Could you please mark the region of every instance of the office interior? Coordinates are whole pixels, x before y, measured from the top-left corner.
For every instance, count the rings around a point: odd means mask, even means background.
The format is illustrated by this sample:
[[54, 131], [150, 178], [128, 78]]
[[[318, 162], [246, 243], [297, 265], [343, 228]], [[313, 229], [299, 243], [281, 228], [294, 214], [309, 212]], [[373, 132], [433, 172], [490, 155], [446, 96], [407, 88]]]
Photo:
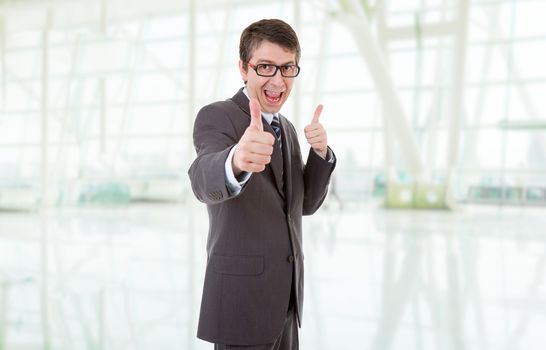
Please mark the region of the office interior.
[[302, 48], [301, 73], [282, 113], [296, 125], [303, 151], [307, 151], [303, 130], [318, 103], [325, 105], [321, 119], [338, 161], [327, 200], [315, 215], [304, 218], [305, 310], [300, 336], [301, 350], [430, 350], [534, 350], [542, 346], [546, 324], [546, 69], [546, 1], [540, 0], [67, 0], [8, 0], [0, 2], [0, 350], [77, 349], [202, 350], [213, 346], [195, 338], [205, 266], [208, 225], [206, 207], [194, 198], [186, 171], [195, 156], [191, 133], [196, 112], [204, 105], [233, 96], [242, 85], [237, 66], [239, 33], [250, 23], [261, 18], [281, 18], [296, 28]]

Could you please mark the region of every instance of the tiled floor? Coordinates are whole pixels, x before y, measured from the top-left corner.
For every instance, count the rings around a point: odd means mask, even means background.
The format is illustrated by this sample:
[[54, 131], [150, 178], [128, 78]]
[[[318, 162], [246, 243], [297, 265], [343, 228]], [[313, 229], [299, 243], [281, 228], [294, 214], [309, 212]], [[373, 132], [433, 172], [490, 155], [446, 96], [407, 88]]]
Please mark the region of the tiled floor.
[[[306, 280], [305, 318], [301, 334], [301, 350], [386, 349], [460, 350], [473, 349], [534, 350], [543, 347], [546, 325], [546, 209], [528, 208], [465, 207], [455, 212], [431, 211], [386, 211], [371, 205], [338, 210], [325, 208], [305, 221]], [[87, 349], [148, 349], [212, 350], [212, 346], [194, 338], [205, 260], [205, 246], [208, 223], [204, 207], [192, 204], [188, 206], [143, 205], [116, 208], [51, 211], [43, 214], [0, 213], [0, 349]]]

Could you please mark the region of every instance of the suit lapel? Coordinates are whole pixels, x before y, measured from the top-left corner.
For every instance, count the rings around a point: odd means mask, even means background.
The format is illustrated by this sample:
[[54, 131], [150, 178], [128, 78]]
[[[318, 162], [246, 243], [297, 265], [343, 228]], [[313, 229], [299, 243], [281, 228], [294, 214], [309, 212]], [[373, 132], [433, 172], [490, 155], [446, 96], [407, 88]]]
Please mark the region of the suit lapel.
[[284, 189], [286, 196], [287, 209], [289, 209], [290, 205], [292, 202], [292, 178], [291, 153], [292, 149], [293, 135], [289, 133], [290, 127], [284, 116], [279, 114], [279, 119], [281, 126], [282, 132], [281, 136], [282, 140], [282, 148], [284, 176]]
[[[264, 130], [272, 134], [275, 138], [274, 148], [271, 160], [270, 166], [273, 172], [275, 178], [275, 182], [278, 190], [280, 194], [284, 197], [283, 174], [283, 157], [284, 151], [281, 155], [281, 150], [279, 146], [277, 138], [275, 133], [271, 126], [264, 119]], [[282, 135], [285, 133], [281, 133], [281, 137]]]

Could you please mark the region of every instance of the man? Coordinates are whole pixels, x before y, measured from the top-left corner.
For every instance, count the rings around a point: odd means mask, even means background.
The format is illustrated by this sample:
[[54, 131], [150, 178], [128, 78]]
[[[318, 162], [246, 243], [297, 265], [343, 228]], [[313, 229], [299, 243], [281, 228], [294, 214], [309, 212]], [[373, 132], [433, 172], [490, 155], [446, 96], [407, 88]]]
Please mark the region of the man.
[[327, 133], [319, 121], [323, 106], [318, 106], [310, 124], [305, 129], [305, 135], [311, 147], [304, 165], [294, 126], [283, 116], [278, 113], [288, 98], [299, 70], [300, 47], [296, 34], [290, 26], [281, 20], [272, 19], [255, 22], [245, 29], [241, 35], [239, 70], [245, 86], [230, 99], [205, 106], [197, 115], [193, 134], [197, 157], [189, 169], [192, 188], [197, 198], [207, 204], [210, 226], [207, 247], [208, 257], [198, 330], [198, 338], [215, 343], [215, 349], [276, 350], [298, 350], [298, 325], [301, 321], [303, 294], [303, 261], [301, 223], [302, 215], [312, 215], [321, 205], [326, 195], [330, 176], [335, 166], [335, 157], [327, 145]]

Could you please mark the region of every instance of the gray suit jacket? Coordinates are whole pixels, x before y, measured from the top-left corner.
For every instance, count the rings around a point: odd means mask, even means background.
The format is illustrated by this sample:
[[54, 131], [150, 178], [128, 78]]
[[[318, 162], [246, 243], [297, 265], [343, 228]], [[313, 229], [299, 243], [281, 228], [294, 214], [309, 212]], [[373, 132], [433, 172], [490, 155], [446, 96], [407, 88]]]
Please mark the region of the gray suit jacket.
[[[240, 139], [250, 123], [249, 101], [241, 90], [230, 99], [210, 104], [200, 110], [195, 121], [193, 135], [197, 156], [188, 171], [195, 196], [207, 205], [209, 217], [209, 229], [207, 247], [208, 256], [197, 337], [215, 343], [237, 345], [271, 344], [281, 331], [286, 316], [292, 285], [294, 285], [298, 322], [301, 322], [303, 293], [302, 215], [310, 215], [319, 208], [326, 196], [330, 177], [335, 165], [326, 161], [311, 150], [304, 165], [295, 129], [287, 119], [280, 115], [282, 134], [282, 157], [276, 140], [271, 162], [263, 172], [253, 174], [238, 195], [234, 196], [227, 190], [224, 167], [229, 151]], [[264, 130], [276, 135], [269, 124], [264, 120]]]

